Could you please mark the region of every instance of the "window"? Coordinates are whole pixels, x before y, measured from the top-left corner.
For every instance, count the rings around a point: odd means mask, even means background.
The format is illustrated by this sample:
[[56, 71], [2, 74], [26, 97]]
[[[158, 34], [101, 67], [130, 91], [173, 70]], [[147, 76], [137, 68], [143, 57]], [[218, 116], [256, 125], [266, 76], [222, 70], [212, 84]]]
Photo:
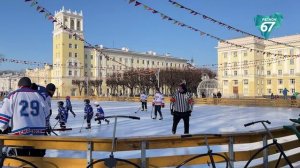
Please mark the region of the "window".
[[113, 65], [113, 70], [115, 70], [115, 65]]
[[137, 59], [137, 63], [139, 64], [139, 59]]
[[80, 28], [81, 26], [80, 27], [81, 23], [80, 21], [77, 21], [77, 30], [80, 31], [82, 30]]
[[93, 68], [93, 64], [91, 64], [90, 67]]
[[147, 65], [149, 65], [149, 60], [147, 60]]
[[77, 67], [77, 62], [76, 63], [75, 61], [74, 66]]
[[278, 61], [278, 65], [282, 65], [282, 61]]
[[272, 92], [272, 90], [270, 89], [268, 89], [268, 93], [271, 94]]
[[69, 35], [69, 39], [72, 39], [72, 35], [70, 33]]
[[290, 55], [294, 55], [294, 49], [290, 49]]
[[237, 62], [234, 62], [234, 66], [236, 67], [237, 66]]
[[72, 76], [72, 71], [69, 71], [69, 76]]
[[171, 68], [172, 67], [172, 63], [170, 63]]
[[294, 93], [295, 93], [295, 89], [291, 89], [291, 92]]
[[152, 65], [154, 65], [154, 61], [152, 61]]
[[248, 79], [244, 79], [244, 85], [248, 85]]
[[244, 75], [248, 75], [248, 70], [244, 70]]
[[234, 80], [234, 85], [238, 85], [238, 80]]
[[267, 84], [270, 85], [271, 85], [271, 80], [267, 80]]
[[119, 61], [122, 62], [122, 58], [119, 58]]
[[71, 19], [71, 23], [70, 28], [74, 30], [74, 21], [75, 20]]
[[125, 58], [125, 63], [128, 63], [128, 58]]
[[290, 79], [290, 84], [295, 84], [295, 79]]
[[290, 65], [294, 65], [294, 58], [293, 58], [291, 59], [290, 60]]
[[267, 75], [271, 75], [271, 71], [267, 71]]
[[85, 64], [85, 68], [87, 68], [87, 64]]
[[146, 61], [142, 60], [142, 64], [144, 64], [144, 62]]
[[248, 61], [246, 59], [244, 62], [244, 65], [247, 65], [248, 63]]
[[290, 69], [290, 75], [294, 75], [294, 69]]
[[245, 56], [249, 55], [248, 54], [247, 51], [244, 51], [243, 54]]
[[224, 52], [224, 58], [227, 58], [228, 53], [226, 52]]
[[87, 59], [87, 54], [85, 54], [85, 59]]
[[87, 76], [87, 72], [85, 72], [85, 76]]
[[234, 51], [233, 54], [234, 57], [237, 57], [237, 51]]
[[228, 80], [224, 80], [223, 82], [226, 87], [228, 84]]
[[100, 56], [100, 60], [102, 60], [102, 56]]
[[93, 59], [93, 55], [91, 55], [91, 59]]
[[237, 76], [237, 71], [234, 71], [234, 76]]
[[69, 66], [72, 66], [72, 62], [69, 62]]
[[278, 79], [278, 83], [279, 85], [283, 84], [283, 80], [282, 79]]
[[69, 48], [72, 48], [72, 44], [70, 42], [69, 44]]
[[226, 71], [224, 71], [224, 76], [228, 76], [228, 72]]
[[279, 94], [282, 94], [283, 89], [278, 89]]
[[134, 59], [131, 59], [131, 63], [134, 63]]
[[69, 52], [69, 57], [72, 57], [72, 52]]
[[278, 75], [282, 75], [282, 70], [278, 70]]
[[[159, 65], [159, 62], [157, 62], [157, 65]], [[180, 63], [179, 66], [180, 68]]]
[[77, 59], [77, 53], [76, 53], [74, 55]]
[[75, 69], [74, 74], [74, 76], [77, 76], [77, 71]]
[[229, 65], [228, 64], [226, 61], [224, 64], [224, 68], [225, 68]]
[[77, 49], [78, 47], [77, 43], [76, 45], [75, 43], [74, 48]]

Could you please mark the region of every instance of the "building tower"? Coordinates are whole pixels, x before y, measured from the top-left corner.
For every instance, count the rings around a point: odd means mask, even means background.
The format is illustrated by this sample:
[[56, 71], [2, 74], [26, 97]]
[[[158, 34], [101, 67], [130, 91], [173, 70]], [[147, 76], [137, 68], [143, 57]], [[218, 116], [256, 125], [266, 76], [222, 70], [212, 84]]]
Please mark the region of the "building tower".
[[[55, 17], [59, 21], [54, 23], [53, 40], [53, 60], [52, 81], [57, 87], [56, 96], [65, 96], [69, 95], [72, 96], [76, 96], [76, 87], [72, 85], [72, 80], [82, 78], [84, 74], [83, 70], [84, 60], [84, 42], [78, 39], [74, 34], [75, 33], [83, 39], [84, 39], [83, 28], [83, 16], [82, 11], [78, 12], [69, 10], [65, 10], [64, 7], [59, 11], [55, 11]], [[69, 28], [69, 29], [66, 29], [58, 23], [62, 23]], [[70, 33], [70, 28], [72, 32]]]

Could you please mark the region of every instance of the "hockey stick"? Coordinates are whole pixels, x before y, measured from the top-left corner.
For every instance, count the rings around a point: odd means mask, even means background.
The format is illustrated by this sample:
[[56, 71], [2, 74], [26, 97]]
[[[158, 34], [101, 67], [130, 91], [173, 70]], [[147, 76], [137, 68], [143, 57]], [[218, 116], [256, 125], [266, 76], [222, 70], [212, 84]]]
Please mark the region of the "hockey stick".
[[60, 121], [58, 120], [55, 125], [54, 125], [52, 129], [54, 129], [58, 123]]
[[80, 134], [83, 127], [85, 119], [84, 119], [81, 127], [79, 132]]
[[139, 112], [141, 108], [140, 106], [136, 112], [135, 110], [135, 113]]

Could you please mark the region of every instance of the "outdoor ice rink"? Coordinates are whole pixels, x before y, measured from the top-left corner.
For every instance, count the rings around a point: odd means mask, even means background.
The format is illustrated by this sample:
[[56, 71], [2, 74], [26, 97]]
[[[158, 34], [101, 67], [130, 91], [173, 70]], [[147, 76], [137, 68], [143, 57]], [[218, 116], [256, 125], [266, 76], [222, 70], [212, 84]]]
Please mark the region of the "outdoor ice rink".
[[[245, 128], [243, 124], [258, 120], [267, 120], [271, 121], [271, 125], [268, 125], [269, 128], [280, 127], [284, 125], [291, 125], [290, 118], [298, 118], [300, 113], [300, 108], [294, 108], [252, 107], [230, 106], [196, 105], [190, 119], [190, 134], [206, 134], [253, 131], [264, 128], [259, 123]], [[134, 102], [122, 102], [106, 101], [100, 103], [104, 110], [106, 116], [113, 115], [128, 115], [137, 116], [141, 118], [140, 120], [133, 120], [125, 118], [118, 119], [117, 126], [117, 137], [152, 136], [171, 136], [172, 117], [169, 108], [169, 104], [166, 104], [166, 107], [162, 109], [163, 120], [155, 120], [151, 119], [151, 103], [148, 103], [148, 110], [147, 112], [139, 110], [140, 108], [140, 103]], [[98, 125], [93, 118], [92, 123], [92, 129], [89, 130], [85, 129], [86, 123], [83, 118], [84, 114], [84, 104], [83, 100], [72, 100], [73, 110], [76, 114], [75, 119], [69, 112], [69, 117], [67, 127], [72, 129], [71, 131], [57, 132], [60, 136], [69, 136], [100, 137], [112, 137], [114, 125], [114, 119], [110, 119], [110, 124], [108, 125], [102, 121], [102, 125]], [[188, 154], [197, 154], [206, 152], [206, 146], [200, 147], [179, 148], [160, 151], [161, 150], [150, 150], [146, 152], [148, 157], [160, 155], [160, 156]], [[65, 157], [65, 156], [77, 158], [86, 156], [86, 152], [72, 151], [67, 151], [47, 150], [46, 156], [51, 157]], [[141, 155], [140, 151], [133, 151], [129, 152], [116, 152], [115, 156], [123, 158], [129, 158], [138, 157]], [[54, 119], [57, 114], [57, 100], [53, 100], [52, 103], [53, 114], [51, 118], [51, 123], [53, 127], [58, 121]], [[94, 152], [94, 158], [103, 158], [108, 157], [109, 152]], [[258, 144], [244, 145], [235, 146], [235, 150], [245, 149], [262, 144], [256, 143]], [[227, 146], [215, 146], [211, 149], [216, 152], [228, 150]], [[180, 121], [177, 130], [177, 135], [183, 134], [183, 121]], [[279, 141], [288, 141], [297, 137], [295, 136], [290, 136]], [[246, 163], [241, 162], [239, 163], [235, 163], [235, 167], [242, 167]], [[93, 104], [94, 101], [91, 101], [95, 113], [96, 109]], [[188, 168], [200, 167], [202, 166], [191, 166]], [[300, 163], [299, 162], [295, 166], [299, 167]], [[59, 124], [57, 124], [55, 128], [59, 128]], [[80, 130], [83, 123], [83, 127], [81, 133]], [[300, 148], [297, 148], [293, 150], [300, 150]], [[225, 165], [218, 165], [221, 167]]]

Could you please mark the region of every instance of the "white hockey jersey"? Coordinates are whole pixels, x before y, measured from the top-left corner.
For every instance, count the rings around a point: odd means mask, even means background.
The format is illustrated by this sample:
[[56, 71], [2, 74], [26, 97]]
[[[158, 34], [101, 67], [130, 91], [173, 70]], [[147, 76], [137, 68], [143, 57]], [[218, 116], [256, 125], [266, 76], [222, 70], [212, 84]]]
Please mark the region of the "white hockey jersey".
[[46, 105], [45, 98], [36, 91], [29, 88], [21, 88], [11, 93], [5, 101], [0, 111], [0, 128], [3, 132], [9, 125], [13, 128], [11, 134], [18, 135], [44, 135], [46, 127], [46, 118], [49, 114], [49, 107], [50, 106]]
[[140, 96], [140, 100], [143, 102], [147, 102], [147, 100], [148, 96], [145, 94], [141, 94]]
[[156, 94], [155, 92], [153, 103], [156, 105], [160, 105], [164, 104], [164, 98], [163, 94], [162, 94], [158, 92]]

